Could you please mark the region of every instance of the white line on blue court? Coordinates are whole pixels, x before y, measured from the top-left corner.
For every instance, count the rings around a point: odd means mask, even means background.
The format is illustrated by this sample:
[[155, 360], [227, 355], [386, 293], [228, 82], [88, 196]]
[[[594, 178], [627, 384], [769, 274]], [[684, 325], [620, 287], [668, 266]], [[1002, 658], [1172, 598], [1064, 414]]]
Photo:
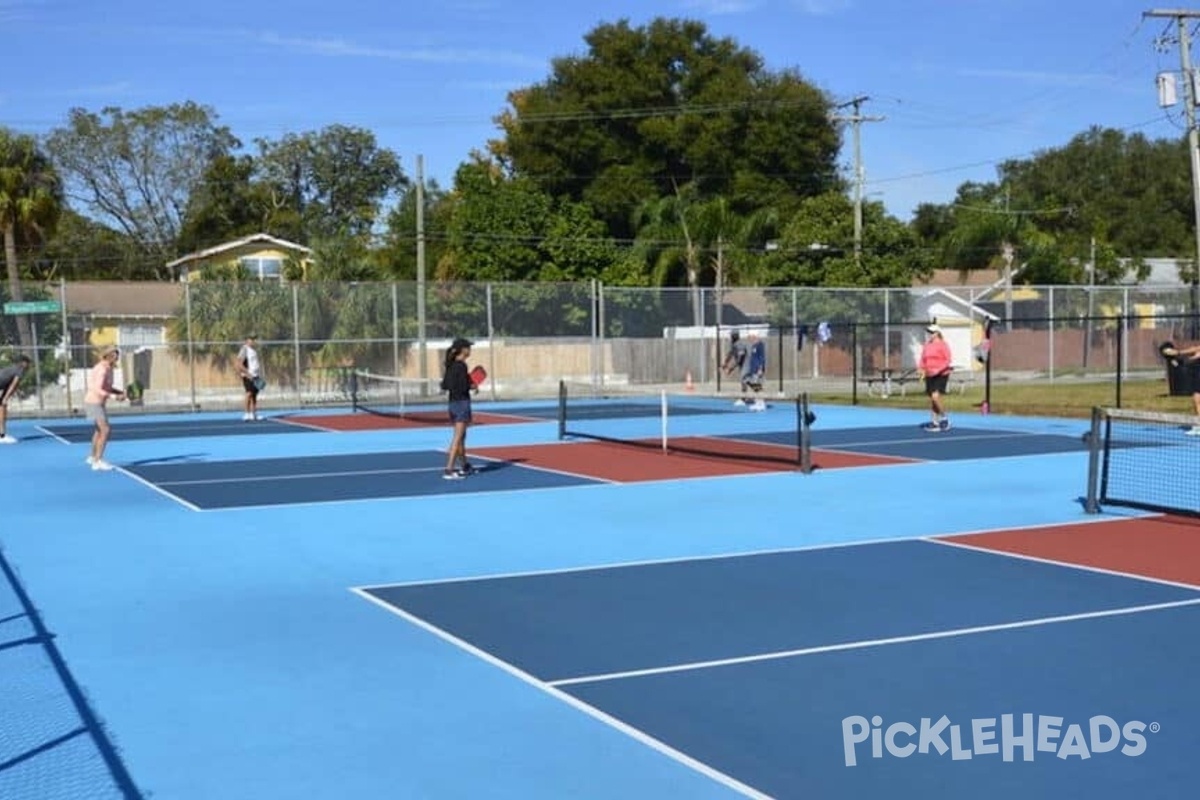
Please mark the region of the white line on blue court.
[[1033, 562], [1052, 566], [1063, 567], [1110, 576], [1125, 578], [1200, 592], [1200, 586], [1170, 580], [1087, 565], [1045, 558], [1002, 550], [976, 546], [971, 544], [932, 537], [923, 540], [933, 544], [966, 550], [973, 552]]
[[644, 732], [570, 695], [508, 663], [480, 649], [444, 630], [387, 603], [363, 591], [351, 589], [358, 596], [455, 646], [497, 668], [542, 691], [683, 765], [752, 800], [773, 800], [770, 796], [674, 748]]
[[818, 646], [729, 658], [577, 677], [546, 682], [555, 687], [594, 683], [739, 665], [827, 653], [959, 637], [1119, 616], [1124, 616], [1191, 606], [1200, 606], [1200, 598], [1056, 616], [910, 635]]
[[63, 438], [49, 429], [39, 425], [40, 426], [35, 426], [35, 429], [53, 438], [64, 445], [68, 445], [73, 444], [68, 440]]
[[293, 426], [324, 433], [343, 433], [344, 431], [334, 428], [322, 427], [318, 425], [301, 422], [293, 418], [283, 417], [266, 417], [264, 420], [277, 424]]
[[[822, 543], [790, 547], [701, 555], [682, 556], [551, 569], [489, 574], [402, 582], [355, 587], [364, 591], [406, 587], [534, 577], [651, 566], [776, 555], [928, 540], [928, 533], [906, 537], [880, 538], [842, 542]], [[1037, 523], [1000, 529], [992, 528], [937, 534], [943, 536], [967, 536], [1003, 532], [1047, 529], [1069, 525], [1073, 526], [1114, 522], [1113, 518], [1091, 515], [1074, 521]], [[1162, 515], [1150, 513], [1135, 513], [1119, 519], [1155, 518]]]
[[124, 467], [116, 466], [115, 469], [122, 474], [132, 478], [137, 482], [170, 499], [182, 505], [192, 511], [201, 511], [201, 508], [182, 498], [164, 489], [159, 485], [145, 479], [135, 473]]

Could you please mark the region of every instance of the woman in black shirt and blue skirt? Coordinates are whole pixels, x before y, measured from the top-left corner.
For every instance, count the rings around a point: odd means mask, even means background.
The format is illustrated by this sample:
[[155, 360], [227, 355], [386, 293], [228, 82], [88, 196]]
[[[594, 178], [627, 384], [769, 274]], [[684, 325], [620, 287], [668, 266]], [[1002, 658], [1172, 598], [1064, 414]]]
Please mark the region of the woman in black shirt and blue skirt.
[[466, 361], [470, 357], [472, 342], [459, 338], [453, 342], [446, 355], [442, 388], [448, 392], [448, 408], [453, 430], [445, 471], [443, 477], [448, 480], [462, 479], [475, 470], [467, 461], [465, 443], [467, 427], [472, 422], [471, 392], [477, 390], [469, 374]]

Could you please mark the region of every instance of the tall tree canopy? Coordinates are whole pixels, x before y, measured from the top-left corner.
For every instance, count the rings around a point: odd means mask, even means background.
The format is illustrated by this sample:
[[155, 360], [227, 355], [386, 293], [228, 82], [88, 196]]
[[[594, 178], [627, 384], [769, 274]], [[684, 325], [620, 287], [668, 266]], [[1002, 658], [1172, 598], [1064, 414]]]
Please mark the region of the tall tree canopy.
[[50, 133], [46, 146], [66, 181], [68, 193], [101, 223], [109, 224], [126, 234], [140, 251], [157, 260], [157, 277], [168, 278], [165, 264], [178, 254], [177, 246], [183, 215], [191, 196], [203, 180], [205, 169], [216, 157], [237, 147], [239, 143], [228, 129], [216, 123], [217, 116], [214, 110], [189, 101], [162, 107], [150, 107], [127, 111], [112, 106], [96, 113], [77, 108], [70, 111], [67, 125]]
[[[33, 137], [0, 128], [0, 235], [2, 239], [10, 297], [16, 302], [24, 299], [17, 242], [41, 240], [53, 232], [61, 213], [63, 202], [61, 181], [52, 164]], [[19, 340], [24, 349], [32, 346], [32, 331], [28, 317], [22, 314], [18, 319]]]
[[498, 119], [505, 139], [491, 143], [492, 153], [516, 175], [533, 179], [550, 195], [588, 203], [616, 238], [632, 238], [634, 212], [647, 198], [671, 196], [679, 185], [692, 185], [702, 199], [724, 195], [735, 213], [744, 214], [772, 205], [782, 208], [840, 184], [835, 163], [841, 135], [830, 118], [831, 101], [797, 74], [766, 71], [761, 56], [727, 38], [713, 38], [701, 22], [658, 18], [646, 26], [634, 28], [626, 21], [601, 25], [586, 35], [587, 55], [554, 59], [548, 80], [510, 94], [511, 108]]

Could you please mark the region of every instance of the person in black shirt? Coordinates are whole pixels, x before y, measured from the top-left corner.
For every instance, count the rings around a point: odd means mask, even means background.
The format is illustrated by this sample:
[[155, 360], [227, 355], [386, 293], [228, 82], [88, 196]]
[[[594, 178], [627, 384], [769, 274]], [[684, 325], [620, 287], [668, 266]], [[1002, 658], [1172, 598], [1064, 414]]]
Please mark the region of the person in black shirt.
[[448, 480], [461, 479], [475, 471], [467, 461], [465, 443], [467, 427], [472, 420], [471, 398], [470, 393], [477, 390], [469, 374], [466, 361], [470, 357], [472, 342], [459, 338], [454, 341], [447, 352], [442, 387], [448, 394], [448, 407], [450, 420], [453, 425], [453, 433], [443, 477]]

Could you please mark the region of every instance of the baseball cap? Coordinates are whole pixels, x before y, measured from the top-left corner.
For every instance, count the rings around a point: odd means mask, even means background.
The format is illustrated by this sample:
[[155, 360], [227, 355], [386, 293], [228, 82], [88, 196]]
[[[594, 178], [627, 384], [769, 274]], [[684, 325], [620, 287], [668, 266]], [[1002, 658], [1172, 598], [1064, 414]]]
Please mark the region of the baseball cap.
[[451, 348], [454, 350], [461, 350], [473, 347], [473, 342], [464, 338], [458, 338], [453, 341]]
[[931, 324], [926, 327], [926, 331], [930, 333], [941, 333], [942, 329], [936, 324]]

